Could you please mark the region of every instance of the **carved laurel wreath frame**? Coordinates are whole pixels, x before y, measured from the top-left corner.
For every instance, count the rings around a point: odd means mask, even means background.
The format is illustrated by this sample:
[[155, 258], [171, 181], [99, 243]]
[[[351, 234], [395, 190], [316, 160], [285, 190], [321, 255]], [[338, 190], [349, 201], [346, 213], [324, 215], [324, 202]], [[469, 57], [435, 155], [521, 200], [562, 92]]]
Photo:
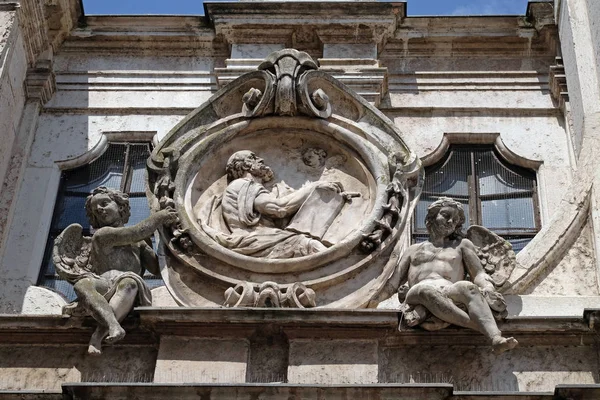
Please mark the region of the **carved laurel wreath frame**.
[[[178, 302], [187, 306], [213, 306], [222, 303], [225, 290], [243, 281], [259, 283], [274, 280], [284, 291], [298, 282], [315, 291], [318, 306], [349, 308], [364, 307], [385, 282], [392, 270], [406, 240], [400, 240], [406, 230], [405, 225], [419, 197], [423, 179], [423, 171], [418, 157], [403, 142], [401, 133], [389, 119], [351, 90], [328, 74], [321, 72], [308, 54], [291, 49], [286, 49], [271, 54], [255, 71], [243, 75], [222, 89], [178, 124], [154, 150], [148, 162], [148, 195], [152, 211], [174, 206], [181, 221], [171, 228], [160, 231], [161, 245], [162, 275], [171, 293]], [[223, 146], [258, 132], [279, 131], [288, 129], [303, 130], [352, 149], [371, 175], [373, 184], [374, 200], [372, 209], [345, 239], [324, 251], [313, 255], [291, 259], [265, 259], [241, 255], [219, 245], [199, 228], [192, 211], [190, 188], [197, 176], [206, 170], [210, 156]]]

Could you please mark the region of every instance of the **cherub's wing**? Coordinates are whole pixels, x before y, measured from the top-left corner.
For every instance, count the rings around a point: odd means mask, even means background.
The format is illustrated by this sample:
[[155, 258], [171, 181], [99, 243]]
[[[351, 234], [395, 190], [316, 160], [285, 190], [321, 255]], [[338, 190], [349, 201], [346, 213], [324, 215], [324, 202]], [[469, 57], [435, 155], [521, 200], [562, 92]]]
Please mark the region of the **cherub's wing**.
[[88, 275], [92, 272], [88, 262], [91, 249], [91, 237], [84, 237], [82, 231], [82, 226], [78, 224], [71, 224], [56, 238], [53, 249], [53, 259], [56, 270], [59, 276], [71, 283], [78, 281], [82, 277]]
[[484, 227], [476, 225], [472, 225], [467, 231], [467, 238], [473, 242], [477, 249], [477, 254], [485, 270], [492, 278], [496, 287], [501, 287], [509, 278], [516, 265], [516, 257], [511, 244], [506, 240]]

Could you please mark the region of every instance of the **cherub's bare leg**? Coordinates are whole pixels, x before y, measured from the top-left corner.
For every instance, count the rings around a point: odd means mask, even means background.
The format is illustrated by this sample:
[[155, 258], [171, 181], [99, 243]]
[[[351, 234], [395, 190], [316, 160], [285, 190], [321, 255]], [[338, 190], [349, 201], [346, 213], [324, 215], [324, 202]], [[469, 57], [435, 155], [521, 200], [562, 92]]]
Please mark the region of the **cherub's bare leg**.
[[111, 327], [109, 324], [108, 334], [106, 341], [109, 343], [113, 343], [122, 339], [125, 335], [125, 330], [121, 327], [120, 323], [132, 309], [137, 295], [137, 284], [133, 279], [125, 278], [119, 282], [115, 293], [110, 300], [109, 304], [113, 310], [117, 323]]
[[475, 325], [474, 329], [479, 331], [489, 338], [496, 353], [500, 353], [518, 346], [518, 342], [513, 338], [504, 338], [498, 328], [489, 306], [480, 292], [478, 287], [470, 282], [462, 281], [454, 284], [446, 289], [446, 293], [450, 299], [456, 302], [464, 304], [467, 308], [471, 323]]
[[99, 323], [90, 340], [88, 348], [88, 353], [91, 355], [100, 355], [102, 350], [102, 342], [104, 338], [108, 333], [108, 329], [100, 324]]
[[101, 343], [104, 336], [103, 332], [110, 326], [118, 323], [112, 308], [103, 296], [99, 293], [98, 289], [103, 291], [108, 289], [103, 287], [103, 283], [95, 279], [85, 278], [80, 280], [74, 285], [74, 289], [79, 299], [87, 310], [98, 323], [98, 327], [92, 336], [88, 350], [89, 354], [100, 354], [101, 350]]
[[421, 304], [434, 315], [442, 320], [455, 325], [466, 327], [472, 329], [479, 330], [478, 326], [473, 322], [468, 314], [461, 309], [447, 296], [436, 286], [420, 283], [410, 289], [407, 295], [406, 302], [412, 305]]

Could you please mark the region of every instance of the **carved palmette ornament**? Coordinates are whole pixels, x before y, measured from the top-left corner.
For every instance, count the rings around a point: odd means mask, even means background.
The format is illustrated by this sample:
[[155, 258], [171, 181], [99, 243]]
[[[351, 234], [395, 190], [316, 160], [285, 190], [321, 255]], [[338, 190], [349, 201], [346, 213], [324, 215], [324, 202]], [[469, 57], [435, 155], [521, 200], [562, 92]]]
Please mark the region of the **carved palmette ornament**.
[[265, 93], [254, 87], [248, 90], [243, 97], [244, 106], [242, 111], [245, 115], [254, 117], [272, 114], [286, 116], [294, 116], [300, 114], [322, 118], [328, 118], [333, 111], [327, 95], [320, 87], [310, 92], [306, 81], [306, 72], [318, 70], [318, 66], [307, 53], [291, 49], [285, 49], [271, 54], [267, 59], [258, 66], [258, 71], [264, 71], [267, 82]]
[[[228, 288], [226, 306], [253, 306], [360, 308], [366, 306], [393, 269], [407, 234], [405, 227], [420, 195], [423, 172], [418, 156], [408, 148], [402, 138], [403, 133], [381, 112], [329, 74], [320, 70], [317, 63], [306, 53], [291, 48], [271, 53], [255, 70], [241, 76], [223, 88], [174, 127], [155, 148], [148, 162], [148, 197], [152, 212], [174, 206], [180, 218], [180, 223], [160, 231], [161, 273], [170, 292], [178, 303], [188, 306], [214, 306], [222, 304], [223, 292]], [[307, 233], [310, 237], [323, 243], [326, 248], [316, 253], [298, 252], [298, 256], [287, 259], [240, 252], [230, 245], [244, 237], [233, 237], [222, 217], [222, 196], [229, 183], [225, 171], [228, 157], [241, 150], [250, 150], [263, 159], [274, 173], [272, 184], [298, 191], [305, 183], [341, 182], [346, 195], [359, 194], [345, 203], [322, 236]], [[313, 166], [302, 163], [302, 151], [308, 148], [320, 148], [332, 159], [345, 160], [341, 163], [323, 162]], [[285, 231], [294, 219], [290, 216], [289, 220], [276, 227]], [[242, 283], [250, 279], [259, 286]], [[266, 184], [265, 189], [273, 193], [273, 188]], [[278, 282], [277, 286], [265, 284], [270, 282]]]
[[265, 282], [259, 285], [248, 282], [242, 282], [233, 287], [227, 289], [225, 293], [225, 300], [223, 304], [226, 307], [248, 307], [271, 308], [311, 308], [316, 306], [315, 292], [301, 283], [295, 283], [286, 289], [282, 290], [276, 282]]

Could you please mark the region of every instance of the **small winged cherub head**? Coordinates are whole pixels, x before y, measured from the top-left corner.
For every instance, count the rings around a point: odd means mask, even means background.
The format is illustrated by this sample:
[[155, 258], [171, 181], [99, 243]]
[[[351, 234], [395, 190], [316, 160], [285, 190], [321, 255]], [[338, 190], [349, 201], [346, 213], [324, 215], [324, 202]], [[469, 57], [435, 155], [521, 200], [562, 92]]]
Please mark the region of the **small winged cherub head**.
[[86, 213], [92, 227], [96, 229], [107, 226], [119, 227], [127, 223], [131, 214], [129, 200], [129, 196], [121, 191], [108, 188], [102, 186], [94, 189], [91, 195], [87, 197], [85, 205]]
[[325, 164], [325, 160], [327, 156], [327, 152], [323, 149], [314, 147], [310, 147], [305, 149], [302, 153], [302, 158], [305, 165], [312, 167], [319, 167]]
[[426, 228], [430, 234], [434, 232], [444, 237], [457, 238], [463, 238], [462, 227], [466, 220], [462, 204], [448, 197], [441, 197], [428, 207], [425, 222]]

